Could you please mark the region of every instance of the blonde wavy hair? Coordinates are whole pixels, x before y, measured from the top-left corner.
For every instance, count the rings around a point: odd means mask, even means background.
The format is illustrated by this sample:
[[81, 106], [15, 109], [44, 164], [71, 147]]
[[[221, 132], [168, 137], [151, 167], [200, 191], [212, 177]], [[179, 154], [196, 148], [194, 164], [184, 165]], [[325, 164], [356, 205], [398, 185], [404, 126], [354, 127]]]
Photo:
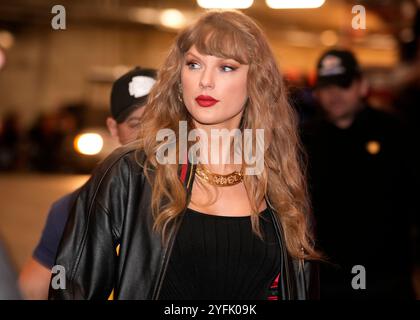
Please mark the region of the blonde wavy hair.
[[278, 216], [284, 230], [286, 246], [291, 257], [302, 259], [319, 259], [320, 255], [314, 248], [313, 238], [309, 225], [310, 207], [308, 201], [306, 182], [302, 167], [302, 151], [297, 129], [297, 121], [294, 111], [288, 102], [286, 89], [280, 72], [266, 38], [260, 27], [249, 17], [237, 10], [211, 10], [202, 15], [199, 20], [179, 33], [158, 73], [157, 81], [150, 93], [147, 107], [142, 119], [142, 127], [139, 134], [140, 148], [146, 154], [146, 159], [142, 164], [146, 176], [152, 187], [152, 210], [155, 221], [154, 228], [165, 235], [174, 221], [185, 210], [187, 203], [187, 192], [179, 177], [179, 165], [166, 164], [162, 165], [157, 162], [156, 153], [163, 142], [156, 141], [157, 132], [163, 128], [173, 129], [177, 136], [177, 151], [179, 147], [178, 132], [179, 121], [184, 120], [188, 121], [188, 129], [193, 128], [192, 120], [184, 104], [178, 98], [178, 90], [185, 53], [193, 46], [202, 54], [234, 59], [240, 63], [249, 65], [247, 80], [248, 103], [245, 107], [240, 129], [264, 129], [264, 169], [262, 174], [253, 176], [245, 176], [244, 182], [252, 208], [251, 220], [253, 231], [260, 236], [258, 212], [259, 204], [266, 198]]

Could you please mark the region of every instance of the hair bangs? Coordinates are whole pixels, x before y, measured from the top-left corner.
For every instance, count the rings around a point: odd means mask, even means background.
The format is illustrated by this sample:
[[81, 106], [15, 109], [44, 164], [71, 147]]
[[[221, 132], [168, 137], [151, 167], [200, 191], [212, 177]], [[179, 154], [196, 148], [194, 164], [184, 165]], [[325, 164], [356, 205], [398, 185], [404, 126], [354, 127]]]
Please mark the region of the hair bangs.
[[242, 64], [249, 64], [252, 59], [252, 53], [247, 49], [252, 47], [249, 37], [243, 32], [238, 31], [234, 26], [226, 23], [216, 23], [216, 21], [206, 22], [208, 21], [203, 21], [186, 36], [180, 46], [181, 52], [184, 54], [194, 45], [200, 54], [216, 56], [222, 58], [235, 60]]

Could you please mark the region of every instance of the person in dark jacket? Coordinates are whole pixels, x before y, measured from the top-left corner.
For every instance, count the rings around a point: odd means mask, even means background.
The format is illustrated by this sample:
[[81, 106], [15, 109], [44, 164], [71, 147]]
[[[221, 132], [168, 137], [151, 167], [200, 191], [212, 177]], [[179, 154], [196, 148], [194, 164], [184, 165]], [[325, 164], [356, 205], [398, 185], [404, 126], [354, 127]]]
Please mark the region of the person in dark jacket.
[[[55, 262], [63, 271], [58, 278], [65, 274], [64, 286], [51, 281], [50, 299], [106, 299], [113, 289], [115, 299], [159, 299], [163, 300], [186, 299], [309, 299], [317, 296], [316, 260], [320, 255], [315, 251], [311, 234], [305, 183], [299, 161], [299, 145], [295, 116], [287, 102], [283, 81], [265, 36], [253, 20], [239, 11], [208, 11], [195, 23], [179, 34], [158, 74], [157, 82], [150, 93], [138, 141], [116, 151], [99, 166], [79, 194], [71, 212]], [[250, 140], [246, 140], [242, 149], [237, 137], [242, 137], [246, 129], [250, 129], [256, 148], [250, 149]], [[228, 144], [213, 143], [227, 136]], [[277, 291], [271, 290], [277, 281]]]
[[315, 92], [323, 113], [316, 119], [307, 123], [303, 129], [304, 141], [308, 155], [309, 172], [314, 216], [317, 223], [317, 236], [318, 244], [331, 263], [322, 265], [320, 274], [321, 298], [345, 299], [396, 298], [413, 298], [413, 291], [411, 281], [411, 232], [416, 211], [414, 200], [415, 185], [414, 164], [411, 156], [413, 149], [409, 136], [405, 134], [405, 128], [392, 116], [369, 107], [365, 101], [368, 87], [356, 59], [350, 51], [342, 50], [330, 50], [322, 55], [317, 66], [318, 79]]

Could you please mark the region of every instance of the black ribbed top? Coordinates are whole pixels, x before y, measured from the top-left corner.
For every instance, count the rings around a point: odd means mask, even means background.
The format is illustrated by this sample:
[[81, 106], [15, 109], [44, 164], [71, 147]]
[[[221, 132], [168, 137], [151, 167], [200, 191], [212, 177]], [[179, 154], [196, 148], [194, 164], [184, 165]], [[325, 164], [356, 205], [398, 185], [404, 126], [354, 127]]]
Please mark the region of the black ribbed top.
[[263, 234], [263, 241], [252, 232], [250, 216], [236, 217], [209, 215], [188, 208], [176, 238], [159, 298], [164, 300], [183, 299], [267, 299], [269, 288], [280, 271], [280, 254], [279, 245], [268, 208], [260, 213], [260, 223]]

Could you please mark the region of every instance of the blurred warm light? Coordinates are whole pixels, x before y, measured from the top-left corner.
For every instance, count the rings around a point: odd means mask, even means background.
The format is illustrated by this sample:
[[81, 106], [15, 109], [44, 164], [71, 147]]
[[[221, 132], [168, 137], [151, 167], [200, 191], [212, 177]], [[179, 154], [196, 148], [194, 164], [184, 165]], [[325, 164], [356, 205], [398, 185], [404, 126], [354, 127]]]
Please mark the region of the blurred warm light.
[[371, 140], [373, 141], [369, 141], [366, 145], [366, 149], [370, 154], [374, 155], [378, 154], [381, 148], [381, 146], [379, 142], [377, 141]]
[[332, 30], [325, 30], [327, 31], [323, 31], [320, 36], [321, 43], [325, 46], [332, 46], [336, 45], [338, 41], [338, 37], [336, 32]]
[[94, 133], [84, 133], [76, 136], [74, 140], [74, 147], [76, 151], [82, 154], [87, 155], [95, 155], [101, 152], [101, 151], [103, 147], [103, 139], [100, 134]]
[[167, 27], [176, 29], [184, 27], [186, 23], [186, 20], [183, 14], [179, 10], [175, 9], [167, 9], [163, 11], [162, 12], [160, 16], [160, 21], [163, 25]]
[[[400, 8], [402, 16], [406, 19], [410, 19], [408, 20], [414, 19], [416, 12], [416, 4], [411, 1], [405, 1], [400, 4]], [[420, 1], [418, 3], [420, 6]]]
[[401, 40], [403, 43], [407, 43], [411, 42], [415, 39], [415, 35], [412, 29], [410, 28], [405, 28], [400, 31], [399, 36]]
[[325, 0], [266, 0], [266, 2], [267, 6], [273, 9], [301, 9], [318, 8], [322, 6], [325, 2]]
[[5, 54], [1, 48], [0, 49], [0, 70], [2, 69], [6, 62], [6, 58]]
[[131, 10], [130, 11], [130, 15], [131, 19], [137, 22], [143, 23], [146, 24], [157, 24], [159, 21], [159, 10], [152, 8], [135, 8]]
[[308, 48], [319, 47], [319, 35], [315, 33], [297, 30], [288, 30], [283, 32], [283, 36], [289, 45]]
[[398, 45], [396, 40], [392, 35], [380, 34], [373, 34], [366, 36], [366, 41], [364, 45], [367, 49], [368, 48], [379, 50], [397, 50]]
[[5, 48], [3, 49], [8, 49], [12, 47], [14, 42], [14, 38], [12, 34], [8, 31], [2, 30], [4, 31], [0, 31], [0, 47]]
[[245, 9], [251, 7], [253, 3], [253, 0], [197, 0], [197, 3], [200, 7], [208, 9], [215, 9], [219, 8], [224, 9]]

